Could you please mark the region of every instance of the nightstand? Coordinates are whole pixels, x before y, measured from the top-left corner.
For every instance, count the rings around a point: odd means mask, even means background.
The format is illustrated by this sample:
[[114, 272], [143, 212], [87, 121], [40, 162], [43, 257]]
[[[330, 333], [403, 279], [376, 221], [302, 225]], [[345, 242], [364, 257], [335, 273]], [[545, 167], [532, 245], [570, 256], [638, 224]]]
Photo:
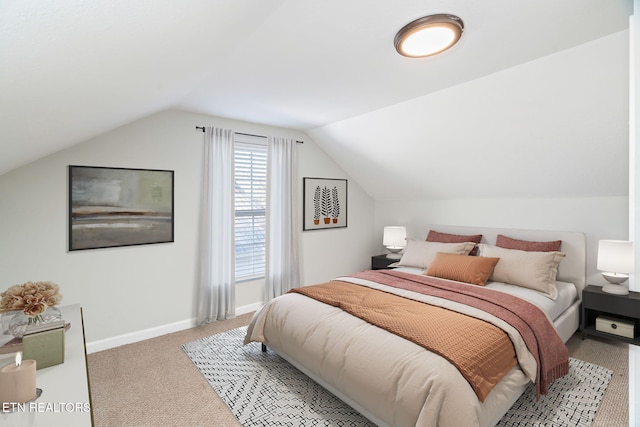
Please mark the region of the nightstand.
[[[599, 286], [589, 285], [583, 290], [582, 297], [582, 321], [580, 330], [583, 339], [588, 335], [601, 337], [625, 342], [636, 345], [640, 345], [640, 292], [635, 292], [631, 291], [628, 295], [616, 295], [603, 292]], [[632, 322], [635, 326], [635, 335], [633, 339], [606, 332], [596, 330], [596, 319], [602, 315], [608, 317], [619, 319], [625, 322]]]
[[384, 269], [388, 269], [389, 267], [388, 266], [393, 263], [398, 261], [401, 259], [393, 259], [387, 258], [387, 254], [383, 254], [381, 255], [372, 256], [371, 259], [371, 269], [373, 270]]

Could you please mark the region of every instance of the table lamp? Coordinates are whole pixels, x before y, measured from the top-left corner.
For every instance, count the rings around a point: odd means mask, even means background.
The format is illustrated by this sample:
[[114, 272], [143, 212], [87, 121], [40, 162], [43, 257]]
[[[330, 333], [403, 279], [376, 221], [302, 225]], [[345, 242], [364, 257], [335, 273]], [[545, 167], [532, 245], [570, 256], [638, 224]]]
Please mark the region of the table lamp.
[[402, 257], [398, 252], [405, 248], [407, 243], [406, 240], [406, 228], [401, 226], [385, 226], [383, 234], [383, 244], [390, 253], [386, 255], [388, 259], [399, 259]]
[[634, 259], [633, 242], [620, 240], [600, 240], [598, 246], [597, 269], [601, 271], [603, 276], [609, 283], [603, 286], [602, 290], [608, 293], [620, 295], [627, 295], [629, 292], [627, 288], [620, 285], [629, 279], [629, 273], [634, 272]]

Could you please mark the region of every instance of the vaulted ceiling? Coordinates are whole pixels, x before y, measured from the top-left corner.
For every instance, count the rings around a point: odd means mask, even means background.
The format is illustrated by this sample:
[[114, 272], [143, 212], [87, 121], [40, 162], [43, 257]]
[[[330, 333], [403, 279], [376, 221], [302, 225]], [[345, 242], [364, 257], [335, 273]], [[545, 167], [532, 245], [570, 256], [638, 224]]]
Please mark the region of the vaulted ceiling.
[[[632, 12], [632, 0], [487, 0], [480, 2], [465, 0], [234, 0], [128, 1], [8, 0], [0, 2], [0, 174], [148, 115], [172, 108], [304, 130], [341, 164], [374, 198], [417, 197], [473, 197], [597, 196], [618, 195], [626, 190], [626, 171], [618, 167], [626, 161], [625, 124], [618, 123], [628, 107], [619, 101], [629, 86], [626, 71], [628, 17]], [[398, 28], [422, 15], [445, 12], [460, 16], [466, 25], [461, 43], [442, 55], [421, 59], [402, 58], [394, 51], [393, 38]], [[603, 123], [617, 123], [598, 134], [597, 123], [563, 123], [567, 109], [574, 111], [569, 120], [575, 122], [576, 96], [586, 118], [601, 113]], [[604, 159], [610, 160], [611, 172], [585, 186], [585, 175]], [[610, 88], [594, 102], [586, 88], [604, 85]], [[578, 157], [580, 161], [564, 174], [553, 172]], [[543, 89], [533, 77], [551, 80]], [[503, 183], [493, 189], [486, 182]]]

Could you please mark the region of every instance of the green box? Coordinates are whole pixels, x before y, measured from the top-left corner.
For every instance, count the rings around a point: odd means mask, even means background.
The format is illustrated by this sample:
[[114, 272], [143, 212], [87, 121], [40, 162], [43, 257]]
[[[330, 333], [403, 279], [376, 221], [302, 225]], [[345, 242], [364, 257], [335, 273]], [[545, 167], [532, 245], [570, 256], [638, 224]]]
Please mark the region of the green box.
[[65, 329], [63, 327], [55, 329], [23, 335], [23, 360], [31, 359], [36, 360], [36, 368], [40, 369], [60, 364], [64, 362], [65, 344]]

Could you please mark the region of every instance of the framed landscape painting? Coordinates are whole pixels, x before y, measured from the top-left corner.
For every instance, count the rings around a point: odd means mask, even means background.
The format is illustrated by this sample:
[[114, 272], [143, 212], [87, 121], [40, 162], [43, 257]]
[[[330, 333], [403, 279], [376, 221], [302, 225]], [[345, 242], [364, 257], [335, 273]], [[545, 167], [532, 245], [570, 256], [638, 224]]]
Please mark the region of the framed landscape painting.
[[303, 180], [303, 231], [347, 227], [347, 179], [313, 178], [305, 178]]
[[167, 170], [134, 169], [83, 166], [69, 166], [69, 251], [147, 244], [174, 242], [174, 172]]

